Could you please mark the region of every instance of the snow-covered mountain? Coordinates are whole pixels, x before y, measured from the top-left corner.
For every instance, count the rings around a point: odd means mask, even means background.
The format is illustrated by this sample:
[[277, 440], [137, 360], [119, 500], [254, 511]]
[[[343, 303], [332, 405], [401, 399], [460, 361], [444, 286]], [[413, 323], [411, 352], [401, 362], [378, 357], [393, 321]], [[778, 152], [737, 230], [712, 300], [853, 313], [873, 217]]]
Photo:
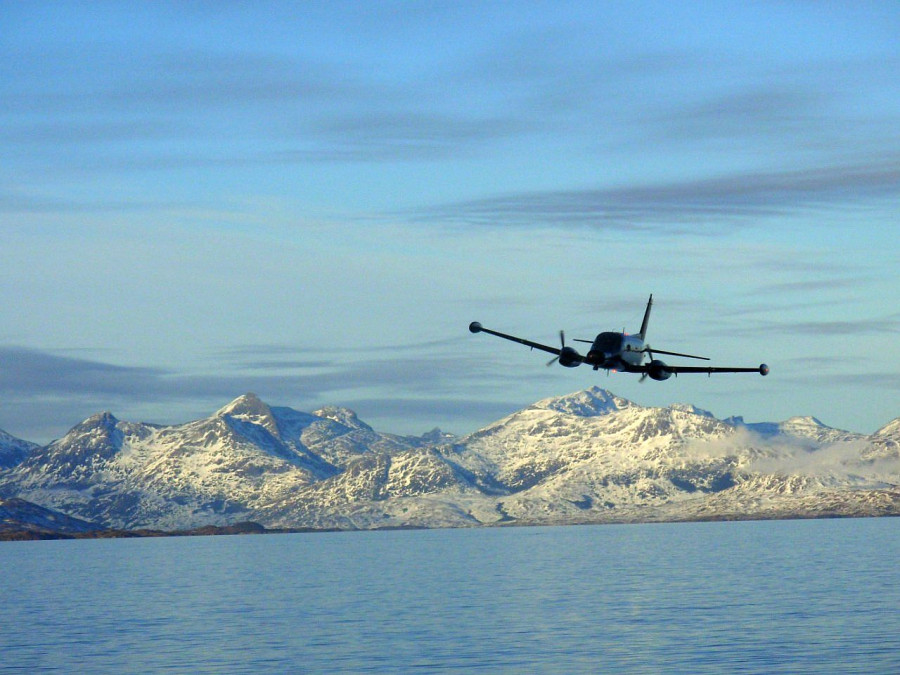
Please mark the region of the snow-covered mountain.
[[38, 445], [14, 437], [4, 431], [0, 430], [0, 471], [16, 466], [24, 460]]
[[254, 395], [247, 393], [207, 418], [171, 427], [118, 421], [109, 411], [92, 416], [46, 447], [33, 449], [21, 463], [0, 476], [2, 495], [13, 495], [87, 519], [122, 528], [150, 526], [167, 529], [227, 524], [264, 515], [270, 504], [305, 493], [333, 476], [351, 474], [360, 461], [421, 447], [425, 441], [377, 433], [348, 410], [330, 406], [311, 415], [286, 408], [271, 408]]
[[774, 424], [746, 424], [739, 418], [720, 419], [691, 405], [646, 408], [598, 388], [540, 401], [467, 436], [454, 438], [435, 430], [417, 438], [377, 432], [346, 408], [328, 407], [309, 413], [268, 405], [251, 393], [240, 397], [208, 418], [173, 426], [129, 423], [104, 412], [87, 419], [48, 447], [29, 447], [0, 474], [0, 496], [21, 498], [83, 519], [119, 528], [179, 529], [252, 520], [270, 527], [366, 528], [412, 526], [431, 527], [510, 523], [564, 523], [840, 515], [900, 514], [900, 418], [869, 437], [831, 428], [812, 418], [796, 418]]
[[830, 428], [813, 418], [794, 418], [778, 424], [747, 425], [741, 420], [720, 421], [706, 411], [680, 404], [664, 408], [645, 408], [596, 388], [563, 397], [541, 401], [461, 440], [454, 448], [455, 461], [472, 472], [479, 482], [498, 491], [501, 511], [515, 521], [551, 523], [841, 515], [874, 515], [900, 512], [900, 424], [890, 425], [870, 437]]

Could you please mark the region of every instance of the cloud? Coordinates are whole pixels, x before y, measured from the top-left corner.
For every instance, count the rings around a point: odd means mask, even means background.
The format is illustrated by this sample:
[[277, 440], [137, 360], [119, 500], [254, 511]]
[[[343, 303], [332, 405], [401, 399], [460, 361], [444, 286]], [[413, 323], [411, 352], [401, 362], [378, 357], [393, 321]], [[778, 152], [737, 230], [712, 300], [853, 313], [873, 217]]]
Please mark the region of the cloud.
[[17, 214], [65, 214], [133, 213], [154, 211], [162, 208], [172, 210], [191, 208], [193, 205], [185, 201], [161, 200], [156, 202], [144, 199], [126, 200], [111, 198], [105, 195], [89, 199], [79, 199], [63, 198], [37, 193], [18, 192], [0, 189], [0, 213]]
[[[770, 336], [778, 335], [791, 336], [805, 335], [820, 337], [837, 337], [860, 336], [879, 334], [897, 334], [900, 330], [900, 314], [893, 314], [877, 318], [850, 320], [818, 320], [773, 322], [758, 318], [753, 323], [711, 331], [712, 335], [753, 336], [757, 335]], [[824, 306], [833, 306], [833, 303], [824, 303]]]
[[646, 113], [635, 125], [632, 143], [652, 148], [661, 145], [705, 152], [718, 149], [746, 155], [748, 147], [786, 164], [806, 163], [810, 157], [844, 159], [882, 153], [887, 148], [897, 148], [893, 115], [869, 112], [859, 99], [870, 99], [877, 91], [866, 91], [866, 82], [876, 79], [866, 62], [853, 64], [858, 70], [840, 87], [835, 85], [839, 69], [833, 65], [810, 62], [804, 72], [786, 69], [769, 72], [740, 72], [742, 86], [734, 89], [727, 76], [707, 91], [695, 88], [692, 83], [685, 82], [684, 92], [690, 92], [682, 99], [660, 101], [649, 105]]
[[[346, 7], [338, 14], [308, 7], [284, 13], [274, 30], [268, 12], [226, 10], [202, 19], [206, 30], [186, 40], [130, 34], [116, 23], [158, 22], [163, 27], [174, 17], [147, 7], [137, 12], [109, 13], [93, 28], [107, 37], [103, 42], [77, 36], [67, 43], [13, 41], [3, 51], [9, 75], [0, 102], [0, 141], [28, 149], [29, 162], [96, 170], [323, 162], [425, 161], [491, 156], [504, 140], [526, 138], [607, 155], [611, 148], [631, 154], [655, 154], [660, 147], [724, 139], [730, 149], [745, 150], [747, 140], [798, 153], [860, 147], [860, 127], [890, 144], [896, 120], [889, 114], [859, 118], [855, 97], [871, 94], [864, 83], [885, 80], [897, 68], [891, 54], [834, 63], [808, 58], [802, 66], [764, 67], [721, 46], [715, 55], [654, 36], [624, 41], [612, 25], [632, 21], [636, 36], [647, 28], [630, 12], [617, 12], [614, 20], [573, 7], [548, 20], [544, 9], [492, 8], [501, 30], [481, 32], [483, 17], [469, 5], [451, 8], [428, 5], [413, 11]], [[175, 33], [183, 22], [202, 21], [182, 7], [170, 27]], [[246, 33], [244, 41], [223, 40], [233, 29], [232, 20]], [[27, 34], [41, 23], [33, 17], [18, 30]], [[426, 38], [450, 48], [421, 49]], [[540, 144], [541, 156], [555, 152]]]
[[[445, 350], [427, 353], [452, 341], [441, 340], [372, 350], [342, 351], [342, 359], [291, 358], [291, 354], [306, 353], [279, 346], [244, 346], [228, 352], [246, 357], [226, 366], [219, 358], [213, 372], [188, 373], [154, 368], [115, 365], [98, 360], [14, 346], [0, 347], [0, 394], [4, 401], [0, 427], [11, 433], [42, 442], [61, 435], [66, 429], [102, 409], [125, 418], [168, 423], [184, 422], [188, 414], [208, 415], [237, 396], [251, 390], [273, 404], [309, 409], [327, 403], [341, 403], [372, 414], [384, 430], [397, 432], [461, 421], [480, 406], [471, 394], [488, 373], [502, 386], [513, 387], [518, 380], [514, 373], [496, 373], [490, 365], [474, 357], [463, 358]], [[483, 413], [508, 407], [482, 400], [482, 419], [490, 421]]]
[[[572, 226], [629, 231], [691, 231], [697, 233], [716, 233], [730, 231], [735, 222], [748, 223], [753, 219], [795, 212], [800, 209], [856, 202], [872, 198], [900, 196], [900, 157], [885, 157], [868, 163], [781, 172], [734, 173], [717, 177], [629, 187], [603, 187], [594, 189], [530, 191], [427, 207], [408, 212], [407, 216], [415, 222], [502, 226]], [[729, 228], [725, 229], [723, 221], [729, 221]]]
[[853, 373], [841, 375], [840, 380], [843, 383], [868, 387], [872, 386], [885, 389], [900, 391], [900, 372], [885, 372], [858, 373]]
[[[845, 288], [855, 290], [872, 280], [868, 277], [858, 277], [836, 278], [811, 279], [763, 285], [757, 289], [756, 293], [774, 294], [791, 293], [814, 294], [826, 290], [832, 290], [838, 288]], [[795, 266], [795, 271], [808, 272], [817, 272], [821, 273], [826, 265], [818, 261], [804, 261]], [[829, 266], [834, 273], [839, 274], [847, 266], [842, 264], [834, 264]], [[803, 306], [808, 307], [809, 303], [804, 299]], [[778, 262], [787, 264], [786, 261], [779, 260]]]
[[785, 379], [791, 382], [817, 388], [832, 387], [843, 395], [849, 387], [860, 387], [866, 390], [877, 389], [900, 390], [900, 372], [871, 371], [867, 372], [854, 372], [838, 374], [831, 372], [812, 372], [791, 376]]
[[787, 84], [767, 83], [743, 88], [738, 92], [725, 91], [694, 101], [684, 103], [680, 106], [658, 114], [654, 120], [660, 127], [657, 136], [667, 139], [677, 138], [681, 140], [696, 142], [704, 138], [723, 136], [728, 137], [762, 134], [768, 136], [785, 134], [788, 130], [808, 129], [811, 115], [822, 108], [822, 93], [801, 91]]
[[[216, 356], [217, 361], [230, 363], [238, 371], [262, 374], [273, 371], [319, 371], [338, 372], [352, 366], [357, 376], [360, 371], [356, 364], [363, 364], [362, 371], [371, 368], [373, 363], [386, 364], [420, 363], [435, 358], [422, 356], [427, 353], [442, 352], [460, 342], [457, 337], [413, 343], [402, 343], [391, 345], [372, 345], [366, 344], [340, 348], [338, 355], [333, 347], [299, 347], [291, 345], [266, 344], [256, 345], [242, 345], [224, 350]], [[313, 372], [307, 372], [307, 377], [313, 377]]]
[[461, 153], [471, 152], [486, 143], [519, 134], [524, 129], [515, 120], [498, 116], [482, 116], [476, 113], [453, 115], [413, 109], [405, 110], [370, 111], [351, 114], [317, 122], [311, 130], [318, 141], [318, 148], [293, 152], [294, 157], [310, 160], [347, 159], [371, 161], [383, 159], [437, 159], [445, 157], [458, 158]]
[[[521, 131], [521, 124], [510, 115], [451, 104], [442, 93], [443, 87], [430, 78], [412, 77], [399, 81], [385, 81], [362, 59], [338, 62], [331, 56], [284, 55], [200, 46], [181, 50], [156, 46], [147, 52], [114, 47], [116, 57], [110, 65], [109, 46], [83, 45], [76, 56], [65, 49], [17, 52], [7, 56], [21, 64], [20, 77], [10, 80], [0, 110], [4, 124], [0, 130], [0, 140], [11, 147], [27, 147], [31, 161], [69, 162], [81, 169], [103, 170], [127, 168], [159, 169], [201, 166], [432, 159], [453, 156]], [[79, 86], [59, 85], [58, 74], [65, 73]]]
[[58, 355], [21, 347], [0, 347], [0, 394], [6, 397], [15, 396], [37, 396], [110, 394], [122, 396], [134, 395], [136, 391], [151, 395], [160, 390], [159, 384], [165, 376], [165, 371], [151, 368], [118, 366], [91, 360]]
[[882, 333], [897, 334], [900, 330], [900, 315], [892, 315], [881, 319], [850, 321], [812, 321], [792, 323], [788, 328], [790, 333], [813, 335], [851, 336], [856, 335], [868, 335]]

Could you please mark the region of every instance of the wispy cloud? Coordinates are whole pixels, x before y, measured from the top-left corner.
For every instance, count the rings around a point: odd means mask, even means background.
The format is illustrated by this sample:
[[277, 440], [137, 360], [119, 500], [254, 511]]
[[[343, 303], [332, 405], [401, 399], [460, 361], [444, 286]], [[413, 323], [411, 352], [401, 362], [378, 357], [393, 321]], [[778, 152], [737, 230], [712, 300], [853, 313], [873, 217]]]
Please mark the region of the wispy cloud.
[[852, 320], [836, 320], [832, 319], [785, 321], [769, 321], [763, 318], [758, 318], [751, 324], [710, 331], [714, 334], [750, 336], [761, 335], [836, 337], [862, 336], [880, 334], [900, 334], [900, 314], [891, 314], [882, 317]]
[[875, 319], [852, 321], [810, 321], [791, 324], [788, 328], [788, 332], [800, 334], [815, 335], [832, 335], [839, 336], [868, 335], [882, 333], [900, 333], [900, 315], [892, 315], [879, 319]]
[[[840, 288], [856, 290], [872, 280], [871, 278], [859, 276], [842, 278], [836, 276], [831, 278], [808, 279], [770, 284], [759, 287], [755, 292], [768, 294], [777, 293], [801, 293], [805, 294]], [[805, 262], [797, 265], [796, 270], [811, 273], [821, 273], [825, 265], [818, 262]], [[832, 265], [830, 270], [838, 276], [842, 271], [842, 266]], [[805, 302], [803, 306], [808, 306]]]
[[[785, 382], [795, 386], [831, 391], [837, 396], [846, 396], [847, 391], [851, 388], [857, 388], [871, 392], [878, 390], [900, 391], [900, 372], [890, 372], [878, 371], [843, 373], [838, 374], [831, 370], [823, 369], [811, 369], [803, 373], [783, 376]], [[894, 407], [890, 414], [897, 415], [898, 411]]]
[[[7, 146], [27, 148], [34, 162], [43, 156], [59, 162], [61, 153], [78, 167], [99, 170], [124, 167], [152, 169], [204, 165], [267, 164], [333, 161], [367, 161], [432, 159], [451, 156], [522, 131], [521, 123], [509, 115], [447, 104], [435, 82], [413, 78], [400, 82], [381, 81], [365, 62], [340, 63], [324, 58], [283, 57], [273, 54], [205, 49], [143, 53], [139, 57], [121, 49], [113, 69], [93, 69], [91, 64], [108, 62], [109, 54], [87, 45], [75, 59], [68, 51], [12, 54], [24, 69], [36, 71], [31, 82], [54, 82], [53, 88], [42, 90], [38, 84], [6, 91], [0, 113], [5, 121], [0, 138]], [[82, 86], [60, 89], [53, 75], [67, 72]], [[82, 154], [87, 147], [95, 156]]]
[[[400, 431], [411, 428], [429, 428], [442, 421], [461, 420], [478, 407], [472, 398], [473, 382], [490, 374], [511, 388], [518, 381], [513, 373], [491, 373], [492, 368], [475, 357], [461, 357], [443, 350], [430, 355], [424, 354], [442, 341], [372, 351], [344, 352], [344, 359], [290, 358], [291, 349], [274, 346], [244, 346], [233, 351], [246, 357], [227, 367], [220, 360], [213, 372], [188, 373], [155, 368], [114, 365], [103, 361], [14, 346], [0, 347], [0, 393], [5, 403], [0, 425], [31, 440], [45, 441], [64, 432], [67, 428], [99, 410], [132, 411], [146, 420], [170, 423], [187, 420], [180, 418], [153, 419], [151, 412], [160, 408], [209, 414], [240, 394], [253, 390], [274, 404], [312, 407], [326, 403], [343, 403], [371, 415], [381, 423], [391, 424], [384, 431]], [[502, 406], [483, 401], [484, 410]]]
[[167, 374], [163, 371], [151, 368], [114, 365], [97, 361], [60, 355], [21, 347], [0, 347], [0, 362], [4, 363], [0, 371], [0, 394], [6, 397], [17, 396], [39, 396], [100, 394], [127, 395], [142, 392], [153, 395], [161, 390], [160, 382]]
[[891, 156], [875, 160], [870, 163], [823, 167], [799, 171], [736, 173], [713, 178], [659, 183], [653, 185], [572, 190], [531, 191], [452, 203], [417, 209], [407, 214], [415, 222], [504, 226], [573, 226], [630, 231], [644, 230], [678, 232], [686, 229], [698, 233], [726, 232], [723, 221], [728, 221], [728, 232], [737, 221], [749, 223], [751, 219], [795, 212], [800, 209], [855, 202], [870, 198], [900, 196], [900, 157]]
[[60, 197], [37, 193], [0, 189], [0, 213], [17, 214], [88, 214], [111, 213], [130, 213], [156, 211], [163, 209], [174, 210], [191, 208], [196, 206], [185, 201], [179, 202], [168, 200], [153, 201], [145, 199], [124, 200], [115, 196], [106, 195], [81, 199]]
[[[430, 5], [401, 12], [344, 7], [348, 19], [337, 24], [331, 15], [309, 7], [285, 14], [284, 21], [302, 35], [320, 25], [333, 32], [337, 45], [317, 34], [292, 51], [261, 43], [224, 45], [212, 41], [181, 45], [163, 41], [138, 45], [112, 37], [100, 44], [93, 40], [54, 45], [11, 43], [3, 54], [10, 72], [0, 102], [0, 140], [11, 147], [28, 149], [30, 163], [50, 162], [95, 170], [322, 162], [429, 161], [442, 158], [488, 157], [508, 139], [538, 138], [606, 154], [611, 147], [643, 155], [660, 147], [726, 140], [726, 148], [741, 150], [748, 139], [794, 153], [851, 156], [862, 126], [894, 147], [896, 119], [850, 116], [862, 72], [889, 75], [896, 69], [896, 58], [809, 62], [773, 69], [726, 52], [713, 59], [702, 49], [687, 49], [658, 40], [644, 46], [636, 39], [625, 49], [607, 23], [586, 10], [584, 23], [564, 9], [551, 21], [517, 9], [494, 7], [517, 28], [460, 41], [455, 33], [481, 21], [480, 12]], [[400, 75], [389, 67], [400, 62], [372, 63], [354, 39], [379, 39], [396, 30], [401, 49], [420, 42], [425, 29], [439, 41], [461, 42], [455, 50], [421, 50], [422, 63], [406, 62]], [[626, 194], [612, 215], [629, 218]], [[270, 21], [267, 13], [246, 12], [246, 21]], [[165, 26], [168, 19], [145, 7], [143, 14]]]

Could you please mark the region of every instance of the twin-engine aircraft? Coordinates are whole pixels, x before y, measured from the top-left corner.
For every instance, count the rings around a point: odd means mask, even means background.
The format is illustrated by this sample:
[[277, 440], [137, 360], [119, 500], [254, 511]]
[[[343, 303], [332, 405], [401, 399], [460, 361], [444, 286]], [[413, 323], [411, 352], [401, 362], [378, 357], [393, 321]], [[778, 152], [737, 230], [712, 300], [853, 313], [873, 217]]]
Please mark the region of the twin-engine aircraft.
[[[704, 373], [709, 375], [716, 373], [757, 372], [765, 377], [769, 372], [769, 367], [765, 364], [752, 368], [691, 366], [671, 366], [656, 358], [655, 354], [660, 354], [709, 361], [707, 357], [698, 356], [655, 349], [645, 342], [653, 298], [652, 293], [647, 304], [640, 331], [637, 335], [630, 335], [623, 332], [602, 332], [593, 340], [575, 340], [592, 345], [585, 356], [566, 344], [564, 332], [560, 331], [561, 347], [553, 347], [485, 328], [478, 321], [470, 323], [469, 330], [473, 333], [483, 332], [556, 355], [546, 365], [551, 366], [556, 362], [565, 367], [575, 367], [584, 363], [596, 370], [619, 371], [642, 374], [641, 381], [648, 377], [654, 380], [661, 381], [682, 373]], [[649, 355], [649, 363], [644, 363], [644, 355]]]

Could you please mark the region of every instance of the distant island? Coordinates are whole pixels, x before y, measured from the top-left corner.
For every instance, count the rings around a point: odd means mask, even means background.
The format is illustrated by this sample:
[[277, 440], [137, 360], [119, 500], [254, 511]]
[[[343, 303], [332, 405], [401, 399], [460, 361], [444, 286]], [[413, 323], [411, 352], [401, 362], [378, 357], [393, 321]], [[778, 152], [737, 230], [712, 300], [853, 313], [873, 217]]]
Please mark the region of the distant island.
[[168, 531], [144, 529], [125, 530], [117, 529], [100, 529], [76, 532], [65, 532], [56, 530], [30, 527], [23, 525], [17, 528], [8, 525], [0, 530], [0, 541], [79, 539], [125, 538], [152, 537], [260, 534], [278, 532], [278, 530], [269, 530], [256, 523], [247, 522], [224, 526], [209, 526], [188, 530]]

